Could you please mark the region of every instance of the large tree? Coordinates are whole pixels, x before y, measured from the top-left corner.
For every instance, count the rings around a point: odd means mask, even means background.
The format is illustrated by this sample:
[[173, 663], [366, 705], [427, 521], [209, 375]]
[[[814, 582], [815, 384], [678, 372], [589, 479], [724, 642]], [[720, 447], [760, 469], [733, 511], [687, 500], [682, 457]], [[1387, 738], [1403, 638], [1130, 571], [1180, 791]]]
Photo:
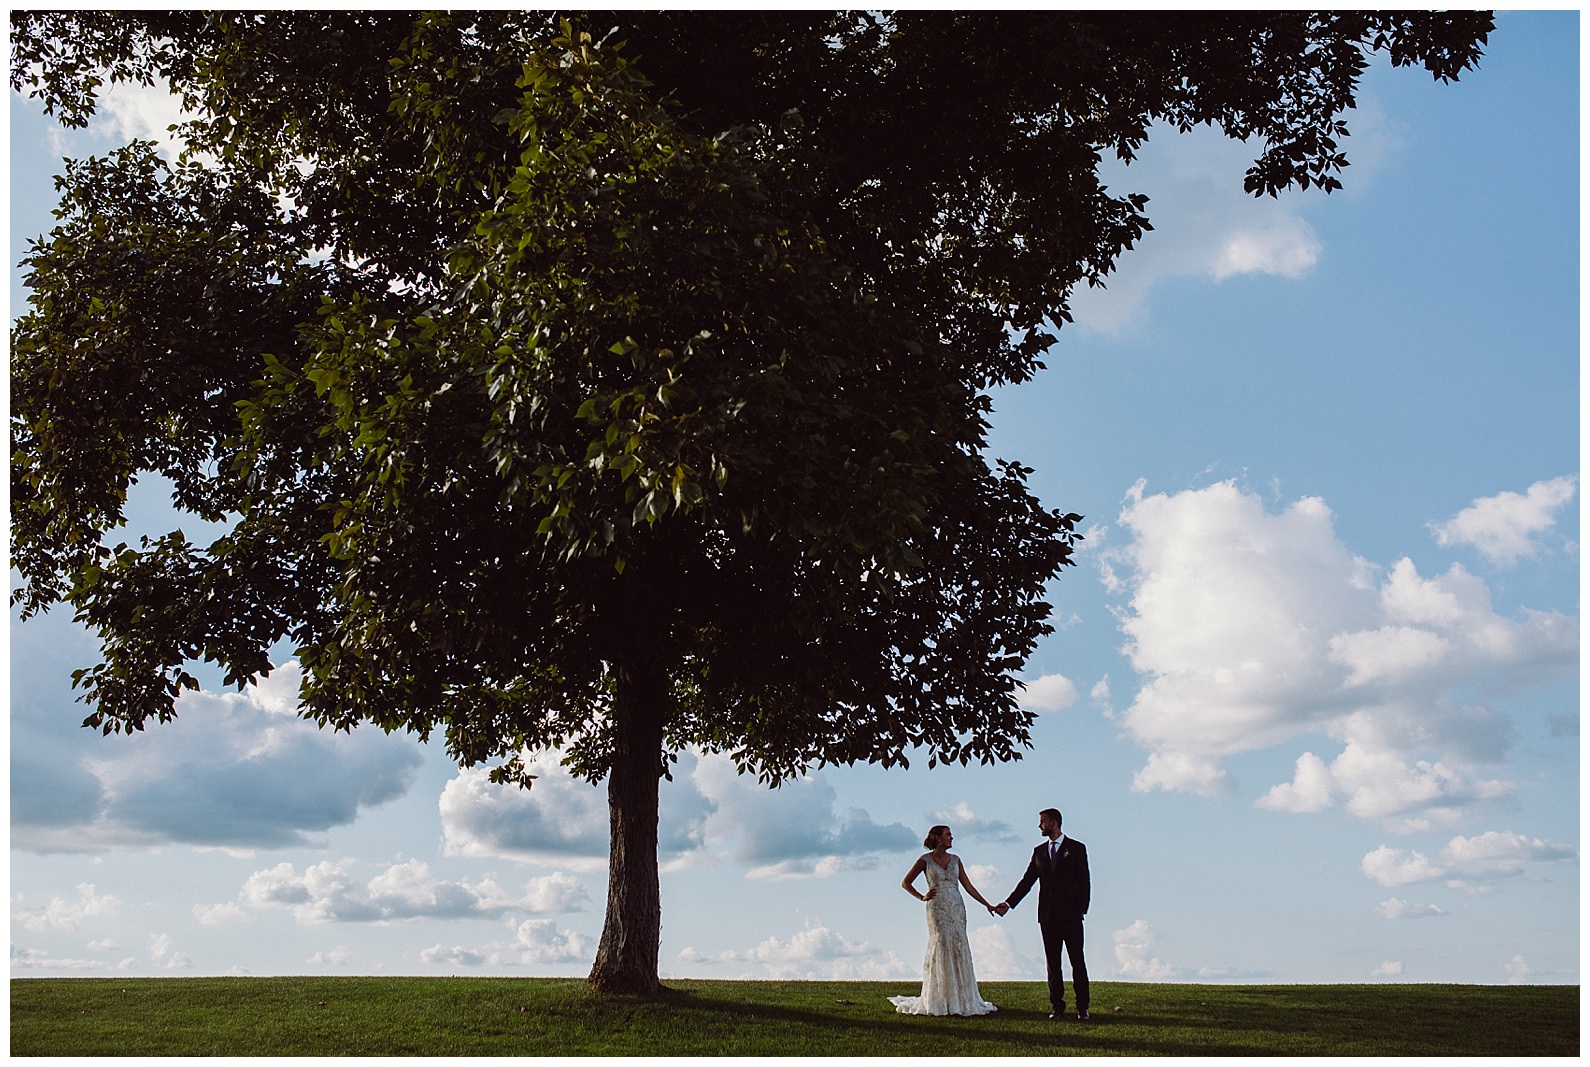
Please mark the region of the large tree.
[[[146, 142], [65, 167], [57, 225], [26, 258], [31, 309], [12, 328], [12, 549], [25, 616], [64, 600], [102, 639], [102, 662], [77, 674], [92, 726], [110, 734], [171, 718], [199, 660], [243, 686], [271, 670], [270, 649], [287, 639], [303, 665], [302, 710], [321, 724], [442, 734], [451, 757], [528, 786], [523, 755], [554, 747], [578, 775], [608, 782], [612, 828], [607, 918], [590, 983], [603, 991], [655, 991], [660, 907], [656, 861], [659, 780], [682, 747], [725, 753], [770, 784], [823, 763], [1009, 761], [1030, 743], [1016, 674], [1048, 627], [1044, 588], [1071, 559], [1077, 519], [1039, 506], [1019, 465], [984, 457], [988, 389], [1036, 374], [1075, 286], [1099, 283], [1148, 227], [1144, 197], [1107, 191], [1096, 176], [1102, 152], [1130, 158], [1154, 122], [1215, 124], [1261, 149], [1246, 185], [1255, 194], [1340, 183], [1342, 116], [1373, 51], [1449, 80], [1474, 64], [1492, 24], [1486, 14], [701, 13], [298, 12], [13, 14], [12, 83], [70, 126], [86, 124], [104, 79], [165, 82], [189, 108], [185, 157], [167, 163]], [[174, 506], [228, 530], [208, 546], [173, 533], [114, 545], [131, 482], [153, 473], [170, 480]]]

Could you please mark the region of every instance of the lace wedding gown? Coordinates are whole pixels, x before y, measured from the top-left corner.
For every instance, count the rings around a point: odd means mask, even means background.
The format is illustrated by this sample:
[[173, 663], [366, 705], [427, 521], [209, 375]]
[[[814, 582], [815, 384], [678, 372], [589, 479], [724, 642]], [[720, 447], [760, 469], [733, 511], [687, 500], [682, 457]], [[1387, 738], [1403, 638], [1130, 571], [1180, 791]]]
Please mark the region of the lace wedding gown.
[[922, 995], [889, 997], [899, 1013], [929, 1015], [978, 1015], [996, 1011], [997, 1007], [981, 998], [976, 984], [967, 930], [966, 907], [959, 887], [960, 859], [952, 855], [948, 868], [940, 868], [930, 855], [926, 859], [927, 885], [939, 891], [926, 903], [928, 943], [923, 970]]

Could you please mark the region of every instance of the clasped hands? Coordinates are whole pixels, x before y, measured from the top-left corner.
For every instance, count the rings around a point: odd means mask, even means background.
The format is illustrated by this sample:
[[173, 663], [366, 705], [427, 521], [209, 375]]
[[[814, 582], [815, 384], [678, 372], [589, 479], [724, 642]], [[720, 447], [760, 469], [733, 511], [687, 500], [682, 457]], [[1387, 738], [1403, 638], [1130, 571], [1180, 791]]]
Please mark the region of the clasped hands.
[[[1002, 902], [996, 905], [988, 905], [985, 901], [985, 906], [990, 913], [1001, 918], [1010, 911], [1010, 905], [1006, 902]], [[926, 893], [919, 895], [919, 899], [925, 902], [931, 900], [937, 893], [937, 887], [933, 887], [928, 889]]]

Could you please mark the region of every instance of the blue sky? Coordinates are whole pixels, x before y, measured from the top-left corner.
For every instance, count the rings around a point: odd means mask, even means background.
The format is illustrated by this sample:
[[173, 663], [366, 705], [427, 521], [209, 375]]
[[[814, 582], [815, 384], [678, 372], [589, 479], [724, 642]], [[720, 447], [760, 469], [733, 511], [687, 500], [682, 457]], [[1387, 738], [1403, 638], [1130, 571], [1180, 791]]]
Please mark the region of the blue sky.
[[[1087, 956], [1095, 979], [1148, 981], [1577, 983], [1579, 979], [1579, 15], [1503, 12], [1481, 68], [1453, 86], [1380, 62], [1362, 86], [1344, 191], [1252, 201], [1240, 189], [1250, 150], [1208, 134], [1162, 134], [1111, 184], [1149, 194], [1155, 230], [1103, 292], [1085, 292], [1038, 380], [997, 394], [992, 453], [1024, 461], [1045, 504], [1087, 516], [1080, 563], [1053, 587], [1056, 629], [1028, 666], [1035, 746], [1022, 762], [993, 768], [828, 768], [769, 792], [718, 759], [685, 755], [663, 795], [663, 976], [916, 980], [925, 941], [921, 906], [897, 887], [930, 823], [949, 822], [974, 882], [993, 900], [1012, 889], [1036, 835], [1037, 810], [1054, 805], [1093, 858]], [[533, 793], [504, 792], [403, 736], [322, 734], [293, 716], [291, 665], [250, 694], [206, 692], [188, 698], [178, 721], [127, 740], [82, 731], [68, 676], [95, 658], [95, 643], [60, 613], [11, 627], [11, 975], [358, 973], [584, 975], [596, 951], [605, 894], [606, 795], [547, 764]], [[67, 141], [14, 94], [11, 103], [11, 261], [49, 224], [51, 161], [165, 126], [157, 97], [132, 93], [113, 101], [93, 133]], [[1001, 920], [971, 918], [979, 977], [1041, 979], [1041, 951], [1030, 905]], [[137, 496], [137, 520], [155, 533], [168, 528], [157, 489]]]

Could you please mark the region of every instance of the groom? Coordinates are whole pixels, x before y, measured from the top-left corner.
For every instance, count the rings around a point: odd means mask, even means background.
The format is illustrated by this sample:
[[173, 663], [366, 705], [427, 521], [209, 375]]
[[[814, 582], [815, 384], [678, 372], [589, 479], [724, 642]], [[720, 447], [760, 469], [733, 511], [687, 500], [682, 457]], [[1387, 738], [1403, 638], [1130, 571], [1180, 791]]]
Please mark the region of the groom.
[[1022, 900], [1036, 880], [1039, 884], [1038, 917], [1044, 944], [1053, 1020], [1064, 1018], [1066, 1006], [1061, 960], [1062, 946], [1071, 964], [1077, 1003], [1077, 1020], [1089, 1020], [1089, 984], [1083, 952], [1083, 919], [1090, 901], [1090, 879], [1085, 845], [1061, 833], [1062, 814], [1056, 809], [1049, 808], [1039, 814], [1039, 830], [1047, 840], [1035, 849], [1028, 868], [1016, 888], [994, 909], [1001, 917]]

